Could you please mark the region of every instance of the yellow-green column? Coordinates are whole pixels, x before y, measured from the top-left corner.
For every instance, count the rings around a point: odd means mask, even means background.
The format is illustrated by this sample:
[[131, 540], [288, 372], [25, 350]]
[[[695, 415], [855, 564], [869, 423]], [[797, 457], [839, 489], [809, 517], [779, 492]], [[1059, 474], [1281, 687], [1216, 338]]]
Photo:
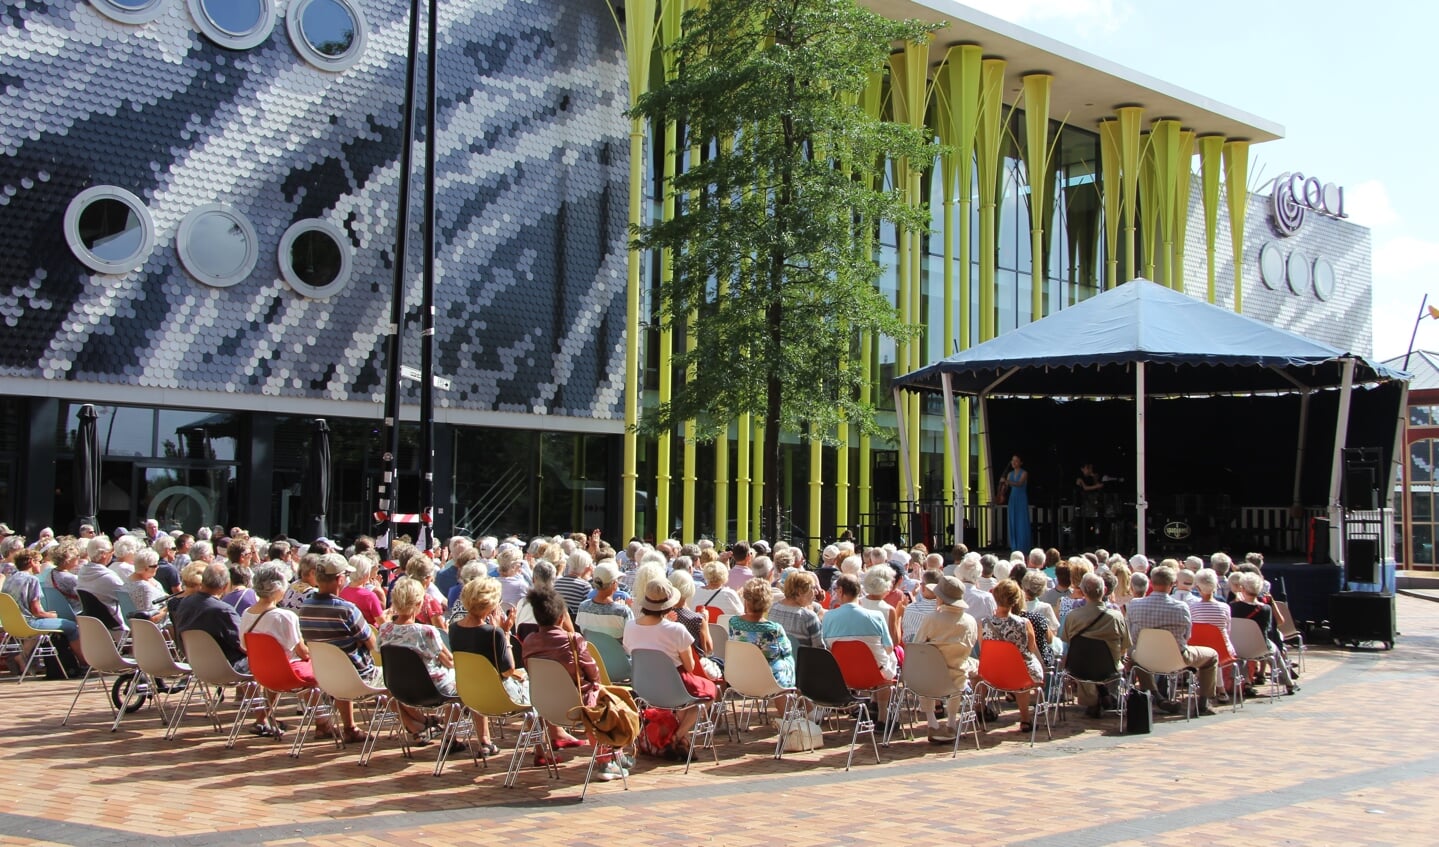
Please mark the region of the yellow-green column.
[[[670, 536], [671, 522], [673, 428], [658, 433], [656, 446], [655, 537], [661, 539]], [[674, 44], [680, 37], [685, 0], [665, 0], [659, 8], [660, 58], [665, 81], [673, 81], [677, 76], [677, 54], [664, 48]], [[662, 202], [662, 218], [669, 221], [674, 218], [676, 201], [672, 185], [678, 166], [677, 125], [673, 120], [666, 120], [664, 127]], [[673, 354], [674, 334], [672, 316], [662, 316], [659, 336], [658, 401], [663, 406], [671, 401], [673, 392]], [[668, 250], [661, 255], [660, 282], [662, 289], [667, 290], [673, 286], [674, 255]]]
[[[753, 470], [750, 486], [750, 525], [758, 537], [762, 526], [761, 516], [764, 494], [764, 484], [766, 461], [763, 449], [752, 449], [751, 458]], [[752, 444], [763, 446], [766, 428], [762, 421], [756, 421], [753, 427]]]
[[[697, 424], [693, 418], [683, 423], [684, 438], [682, 510], [683, 540], [693, 542], [698, 540], [696, 517], [697, 509], [697, 457], [699, 448], [696, 440]], [[698, 324], [698, 312], [692, 309], [686, 318], [686, 351], [692, 353], [697, 346], [696, 335]], [[696, 366], [692, 362], [686, 369], [685, 380], [687, 385], [693, 383], [696, 378]], [[698, 145], [691, 145], [688, 163], [699, 162], [700, 152]], [[691, 198], [697, 200], [697, 191], [691, 191]]]
[[1201, 190], [1205, 229], [1206, 250], [1207, 302], [1213, 304], [1216, 300], [1216, 247], [1218, 231], [1219, 196], [1222, 170], [1222, 152], [1225, 139], [1218, 135], [1205, 135], [1198, 139], [1201, 168]]
[[1247, 208], [1248, 190], [1249, 142], [1245, 140], [1230, 140], [1223, 145], [1223, 155], [1225, 174], [1226, 196], [1231, 224], [1231, 238], [1233, 253], [1234, 281], [1234, 309], [1238, 314], [1243, 312], [1243, 271], [1244, 231]]
[[1174, 288], [1179, 291], [1186, 291], [1185, 276], [1185, 259], [1189, 218], [1189, 203], [1192, 185], [1192, 163], [1195, 145], [1195, 133], [1190, 130], [1181, 129], [1178, 134], [1179, 138], [1179, 148], [1178, 169], [1175, 174], [1175, 230], [1173, 263], [1175, 276]]
[[[627, 259], [626, 316], [625, 431], [623, 438], [622, 465], [621, 534], [626, 540], [635, 534], [637, 481], [639, 404], [640, 394], [639, 335], [642, 256], [638, 250], [630, 249]], [[657, 0], [628, 0], [625, 5], [625, 33], [630, 106], [634, 106], [649, 87], [650, 62], [655, 38]], [[643, 118], [631, 117], [629, 161], [629, 223], [632, 229], [644, 223], [645, 125]]]
[[[862, 333], [860, 338], [861, 368], [861, 402], [873, 406], [876, 400], [875, 382], [879, 373], [877, 340], [871, 333]], [[859, 441], [859, 483], [858, 488], [859, 510], [865, 514], [873, 514], [872, 459], [872, 440], [870, 435], [861, 430]], [[870, 120], [878, 120], [882, 113], [884, 77], [879, 71], [870, 74], [868, 82], [860, 96], [860, 105]], [[876, 235], [873, 221], [861, 218], [859, 236], [870, 245], [869, 254], [874, 255], [876, 251]], [[878, 185], [882, 170], [871, 163], [863, 162], [859, 166], [866, 168], [861, 177], [872, 190]]]
[[[979, 232], [980, 238], [979, 275], [980, 343], [993, 338], [996, 332], [995, 312], [996, 238], [996, 209], [1000, 178], [1003, 122], [1003, 89], [1006, 64], [1004, 59], [986, 58], [981, 61], [981, 87], [976, 142], [976, 155], [979, 195]], [[988, 503], [991, 480], [988, 467], [988, 433], [981, 432], [979, 446], [979, 500]]]
[[1099, 133], [1105, 233], [1107, 257], [1104, 289], [1110, 289], [1119, 284], [1119, 242], [1123, 188], [1119, 137], [1121, 129], [1117, 120], [1104, 120], [1099, 122]]
[[1046, 212], [1051, 199], [1052, 183], [1048, 176], [1051, 153], [1049, 141], [1050, 96], [1053, 77], [1047, 74], [1028, 74], [1023, 77], [1023, 88], [1026, 140], [1023, 151], [1030, 190], [1031, 270], [1032, 303], [1031, 320], [1037, 321], [1043, 317], [1043, 289], [1047, 276], [1047, 269], [1044, 258]]
[[817, 428], [811, 427], [809, 433], [809, 458], [810, 470], [808, 512], [808, 524], [806, 531], [809, 537], [809, 542], [806, 547], [806, 554], [808, 561], [818, 561], [820, 557], [815, 543], [820, 536], [821, 520], [821, 508], [823, 484], [823, 443]]
[[753, 427], [751, 416], [747, 413], [741, 416], [737, 424], [737, 440], [735, 476], [736, 504], [735, 508], [736, 540], [751, 539], [749, 521], [750, 516], [751, 454], [751, 443]]
[[1139, 269], [1136, 240], [1136, 220], [1142, 156], [1140, 131], [1144, 111], [1142, 107], [1129, 105], [1118, 107], [1120, 172], [1122, 191], [1122, 206], [1125, 264], [1122, 280], [1127, 281], [1138, 275]]
[[1179, 123], [1174, 120], [1164, 119], [1155, 122], [1150, 139], [1153, 180], [1152, 192], [1156, 201], [1155, 215], [1158, 223], [1157, 231], [1159, 246], [1158, 262], [1163, 284], [1174, 289], [1173, 256], [1176, 225], [1175, 219], [1177, 171], [1179, 166]]
[[1158, 181], [1156, 175], [1155, 150], [1151, 133], [1145, 132], [1141, 136], [1140, 185], [1139, 211], [1142, 222], [1141, 229], [1143, 276], [1156, 282], [1156, 264], [1159, 232], [1160, 204], [1157, 188]]

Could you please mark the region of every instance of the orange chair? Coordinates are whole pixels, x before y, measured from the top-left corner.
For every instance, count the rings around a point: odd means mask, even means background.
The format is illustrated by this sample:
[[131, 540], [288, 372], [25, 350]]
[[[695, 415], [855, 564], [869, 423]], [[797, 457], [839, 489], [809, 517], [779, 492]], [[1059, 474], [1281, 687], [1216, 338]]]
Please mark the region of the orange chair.
[[1232, 710], [1237, 711], [1242, 702], [1241, 665], [1223, 631], [1217, 625], [1202, 623], [1193, 623], [1189, 640], [1190, 646], [1207, 647], [1213, 649], [1219, 656], [1218, 671], [1222, 681], [1227, 668], [1229, 673]]
[[903, 690], [896, 679], [885, 678], [869, 644], [858, 640], [833, 641], [828, 647], [838, 663], [847, 688], [855, 692], [876, 695], [886, 691], [884, 698], [888, 707], [885, 722], [884, 744], [888, 746], [894, 726], [903, 707], [903, 703], [896, 703], [895, 696]]
[[[250, 673], [261, 687], [278, 695], [293, 694], [304, 710], [300, 727], [292, 743], [290, 756], [298, 758], [303, 747], [307, 731], [319, 718], [328, 717], [330, 709], [321, 690], [311, 682], [300, 677], [295, 671], [283, 646], [273, 636], [248, 631], [243, 637], [249, 659]], [[237, 720], [241, 720], [251, 708], [249, 702], [241, 704], [241, 713]]]
[[976, 700], [982, 710], [990, 694], [1012, 694], [1031, 693], [1031, 747], [1034, 743], [1039, 717], [1043, 714], [1048, 737], [1052, 739], [1050, 711], [1058, 706], [1045, 697], [1045, 686], [1043, 682], [1036, 682], [1031, 679], [1028, 667], [1018, 647], [1010, 642], [994, 639], [983, 639], [981, 643], [979, 666], [980, 692]]
[[723, 614], [723, 610], [717, 607], [701, 605], [696, 607], [695, 611], [706, 618], [707, 623], [712, 624], [716, 623], [719, 617]]

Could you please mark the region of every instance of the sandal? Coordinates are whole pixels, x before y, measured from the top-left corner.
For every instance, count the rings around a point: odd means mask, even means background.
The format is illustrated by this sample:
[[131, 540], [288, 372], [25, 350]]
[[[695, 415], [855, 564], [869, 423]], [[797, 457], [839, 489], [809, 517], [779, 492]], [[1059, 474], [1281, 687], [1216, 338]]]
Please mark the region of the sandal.
[[547, 767], [560, 764], [561, 760], [556, 756], [547, 756], [541, 753], [537, 753], [534, 758], [533, 762], [535, 767]]
[[560, 738], [552, 741], [552, 746], [557, 749], [563, 749], [587, 746], [589, 743], [588, 739], [581, 739], [571, 737], [567, 738]]
[[356, 727], [346, 727], [341, 736], [344, 743], [349, 744], [362, 744], [368, 740], [368, 734]]
[[1021, 732], [1032, 732], [1034, 728], [1033, 722], [1022, 722], [1018, 725]]
[[491, 742], [483, 742], [476, 745], [476, 755], [485, 758], [499, 755], [500, 749], [497, 745]]
[[277, 734], [275, 729], [267, 724], [258, 723], [251, 725], [249, 732], [258, 737], [273, 737]]

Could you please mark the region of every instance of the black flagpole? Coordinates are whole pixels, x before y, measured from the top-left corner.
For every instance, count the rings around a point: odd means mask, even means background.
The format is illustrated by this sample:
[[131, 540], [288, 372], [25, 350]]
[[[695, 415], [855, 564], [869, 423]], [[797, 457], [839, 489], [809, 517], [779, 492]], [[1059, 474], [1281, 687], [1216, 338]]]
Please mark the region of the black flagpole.
[[437, 64], [436, 59], [438, 0], [429, 0], [427, 38], [427, 77], [424, 216], [424, 255], [422, 297], [422, 351], [420, 396], [421, 452], [421, 496], [420, 501], [421, 531], [432, 533], [428, 541], [432, 543], [434, 486], [433, 405], [434, 384], [433, 359], [435, 309], [434, 304], [436, 150], [437, 146], [436, 119]]
[[405, 300], [404, 296], [410, 192], [410, 177], [413, 159], [413, 115], [420, 33], [419, 28], [420, 0], [411, 0], [409, 36], [403, 113], [395, 248], [393, 257], [394, 269], [390, 316], [386, 344], [387, 375], [384, 410], [383, 455], [382, 459], [383, 475], [379, 488], [377, 519], [379, 532], [391, 537], [387, 549], [393, 544], [394, 528], [392, 517], [398, 508], [398, 476], [400, 389], [402, 344], [401, 329], [404, 319]]

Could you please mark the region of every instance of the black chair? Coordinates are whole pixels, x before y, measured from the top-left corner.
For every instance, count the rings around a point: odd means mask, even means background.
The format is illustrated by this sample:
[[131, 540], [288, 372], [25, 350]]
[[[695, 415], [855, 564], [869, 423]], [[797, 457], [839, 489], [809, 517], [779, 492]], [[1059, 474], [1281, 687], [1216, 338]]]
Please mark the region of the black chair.
[[869, 735], [877, 763], [881, 762], [875, 732], [875, 724], [870, 711], [872, 701], [869, 697], [857, 695], [848, 688], [837, 660], [828, 650], [812, 647], [800, 646], [796, 658], [796, 686], [799, 694], [826, 712], [853, 713], [856, 718], [845, 770], [849, 770], [859, 734], [865, 733]]
[[[392, 644], [380, 646], [384, 684], [396, 701], [423, 714], [427, 724], [434, 722], [444, 727], [434, 770], [436, 776], [441, 774], [452, 743], [473, 733], [473, 726], [463, 705], [458, 697], [448, 697], [437, 689], [422, 656], [410, 648]], [[407, 758], [411, 757], [410, 741], [407, 733], [401, 732], [403, 752]]]
[[83, 615], [98, 619], [112, 633], [112, 638], [122, 650], [128, 643], [128, 627], [114, 613], [109, 606], [95, 594], [83, 589], [76, 589], [81, 602]]
[[1109, 646], [1102, 640], [1080, 635], [1071, 639], [1063, 661], [1061, 686], [1067, 681], [1090, 684], [1102, 689], [1114, 686], [1122, 727], [1124, 719], [1123, 675], [1116, 667]]

